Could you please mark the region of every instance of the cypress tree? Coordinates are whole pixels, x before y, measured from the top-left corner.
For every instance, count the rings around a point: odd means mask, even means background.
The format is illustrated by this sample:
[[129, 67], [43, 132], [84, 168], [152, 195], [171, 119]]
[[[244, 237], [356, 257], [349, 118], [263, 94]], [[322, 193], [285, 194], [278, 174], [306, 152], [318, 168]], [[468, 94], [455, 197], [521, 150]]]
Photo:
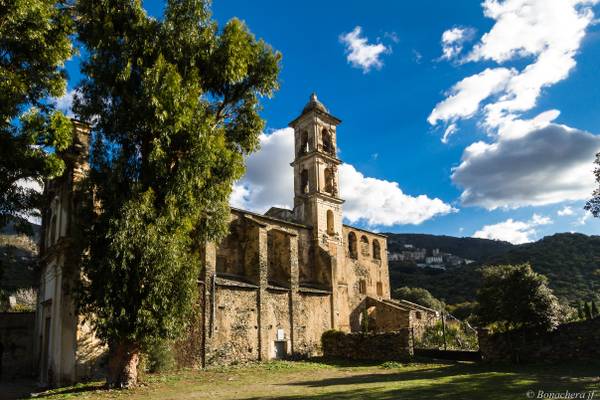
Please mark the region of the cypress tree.
[[139, 354], [158, 341], [176, 338], [186, 326], [197, 297], [197, 279], [202, 267], [199, 254], [205, 241], [218, 241], [227, 232], [229, 213], [228, 203], [233, 184], [244, 173], [244, 157], [257, 148], [264, 123], [259, 114], [261, 98], [271, 96], [276, 89], [280, 55], [262, 41], [255, 38], [240, 20], [232, 19], [220, 30], [211, 19], [208, 0], [168, 0], [162, 21], [146, 15], [140, 0], [81, 0], [76, 3], [78, 38], [87, 49], [82, 69], [85, 78], [79, 88], [82, 96], [75, 104], [76, 115], [91, 124], [93, 135], [91, 183], [98, 206], [88, 233], [90, 250], [84, 263], [85, 279], [80, 287], [79, 304], [84, 312], [92, 315], [98, 336], [110, 346], [108, 386], [127, 387], [136, 385]]

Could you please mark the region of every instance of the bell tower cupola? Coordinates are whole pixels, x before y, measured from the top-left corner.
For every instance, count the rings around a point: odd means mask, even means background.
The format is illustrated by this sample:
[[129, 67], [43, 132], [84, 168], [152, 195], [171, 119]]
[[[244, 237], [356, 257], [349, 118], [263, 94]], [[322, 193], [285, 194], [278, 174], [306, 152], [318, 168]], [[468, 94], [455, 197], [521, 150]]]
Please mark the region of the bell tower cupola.
[[295, 159], [291, 164], [294, 169], [294, 213], [297, 220], [312, 227], [317, 238], [327, 238], [331, 240], [341, 240], [342, 232], [342, 201], [340, 194], [338, 166], [342, 163], [337, 157], [337, 147], [336, 143], [337, 127], [342, 121], [331, 115], [327, 109], [318, 99], [314, 92], [299, 116], [288, 125], [294, 129], [295, 147]]

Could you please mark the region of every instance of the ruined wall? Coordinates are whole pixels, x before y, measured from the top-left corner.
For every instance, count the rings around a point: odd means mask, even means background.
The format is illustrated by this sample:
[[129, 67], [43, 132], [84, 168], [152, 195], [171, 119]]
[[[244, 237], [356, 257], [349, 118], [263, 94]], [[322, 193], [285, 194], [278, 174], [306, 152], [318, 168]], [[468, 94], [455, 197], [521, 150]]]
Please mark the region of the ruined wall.
[[[343, 285], [347, 287], [348, 308], [350, 313], [348, 324], [350, 330], [357, 331], [361, 329], [358, 316], [364, 307], [364, 302], [367, 296], [379, 299], [390, 299], [389, 276], [387, 258], [387, 242], [385, 237], [345, 225], [343, 230], [344, 244], [344, 261], [338, 274], [338, 286]], [[373, 250], [375, 241], [376, 245], [378, 251]]]
[[345, 333], [338, 331], [328, 331], [323, 334], [322, 339], [323, 353], [325, 357], [336, 358], [341, 358], [354, 360], [397, 361], [406, 361], [410, 360], [413, 354], [413, 348], [408, 328], [396, 332], [380, 333]]
[[290, 256], [290, 247], [287, 233], [276, 229], [272, 229], [268, 231], [268, 242], [267, 246], [268, 250], [268, 283], [274, 285], [289, 288], [291, 275], [290, 267], [291, 263]]
[[207, 364], [226, 364], [253, 360], [257, 360], [259, 356], [259, 342], [257, 300], [257, 290], [240, 288], [217, 286], [216, 290], [215, 325], [206, 354]]
[[552, 332], [542, 332], [528, 329], [490, 335], [486, 329], [478, 330], [480, 352], [484, 361], [509, 361], [521, 363], [534, 362], [545, 362], [570, 360], [585, 361], [596, 361], [600, 359], [600, 317], [590, 320], [570, 323], [561, 325]]
[[[290, 314], [290, 295], [289, 291], [270, 290], [266, 291], [264, 301], [266, 306], [265, 319], [261, 322], [262, 328], [266, 330], [266, 342], [264, 344], [267, 348], [268, 359], [283, 358], [290, 355], [292, 350], [291, 333], [292, 328]], [[275, 341], [281, 342], [285, 342], [285, 354], [278, 354], [276, 347]], [[282, 337], [278, 337], [278, 333], [282, 333]]]
[[294, 340], [294, 353], [300, 356], [316, 356], [321, 354], [321, 350], [320, 341], [322, 333], [332, 328], [331, 321], [331, 295], [326, 294], [306, 293], [299, 293], [297, 302], [294, 306], [294, 319], [295, 323], [294, 330], [295, 335]]
[[38, 359], [34, 359], [33, 347], [34, 337], [33, 339], [35, 317], [34, 313], [0, 313], [0, 341], [4, 350], [1, 355], [2, 375], [2, 380], [10, 380], [19, 377], [30, 377], [35, 375], [34, 364]]

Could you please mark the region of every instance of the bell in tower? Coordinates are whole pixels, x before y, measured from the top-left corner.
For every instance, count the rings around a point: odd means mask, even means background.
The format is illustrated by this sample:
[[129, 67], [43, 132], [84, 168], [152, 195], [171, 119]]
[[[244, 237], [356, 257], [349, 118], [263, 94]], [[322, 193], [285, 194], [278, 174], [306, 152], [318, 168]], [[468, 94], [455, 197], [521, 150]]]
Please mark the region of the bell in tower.
[[327, 109], [317, 98], [316, 94], [313, 93], [299, 116], [288, 125], [294, 129], [295, 145], [295, 159], [291, 164], [294, 169], [294, 213], [297, 220], [312, 227], [317, 238], [325, 237], [334, 240], [341, 237], [342, 225], [342, 200], [339, 193], [339, 180], [338, 167], [341, 162], [337, 157], [336, 144], [337, 127], [342, 121], [331, 115]]

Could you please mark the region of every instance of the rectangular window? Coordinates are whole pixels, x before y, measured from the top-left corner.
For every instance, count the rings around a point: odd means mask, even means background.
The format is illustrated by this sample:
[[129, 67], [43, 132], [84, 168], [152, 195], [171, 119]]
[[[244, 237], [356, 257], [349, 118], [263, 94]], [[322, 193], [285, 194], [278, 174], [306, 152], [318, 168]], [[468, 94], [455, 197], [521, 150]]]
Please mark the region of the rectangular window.
[[377, 288], [377, 295], [379, 296], [383, 296], [383, 287], [382, 282], [377, 282], [376, 286]]
[[362, 278], [359, 282], [359, 293], [362, 294], [366, 294], [367, 288], [366, 281], [363, 279]]

